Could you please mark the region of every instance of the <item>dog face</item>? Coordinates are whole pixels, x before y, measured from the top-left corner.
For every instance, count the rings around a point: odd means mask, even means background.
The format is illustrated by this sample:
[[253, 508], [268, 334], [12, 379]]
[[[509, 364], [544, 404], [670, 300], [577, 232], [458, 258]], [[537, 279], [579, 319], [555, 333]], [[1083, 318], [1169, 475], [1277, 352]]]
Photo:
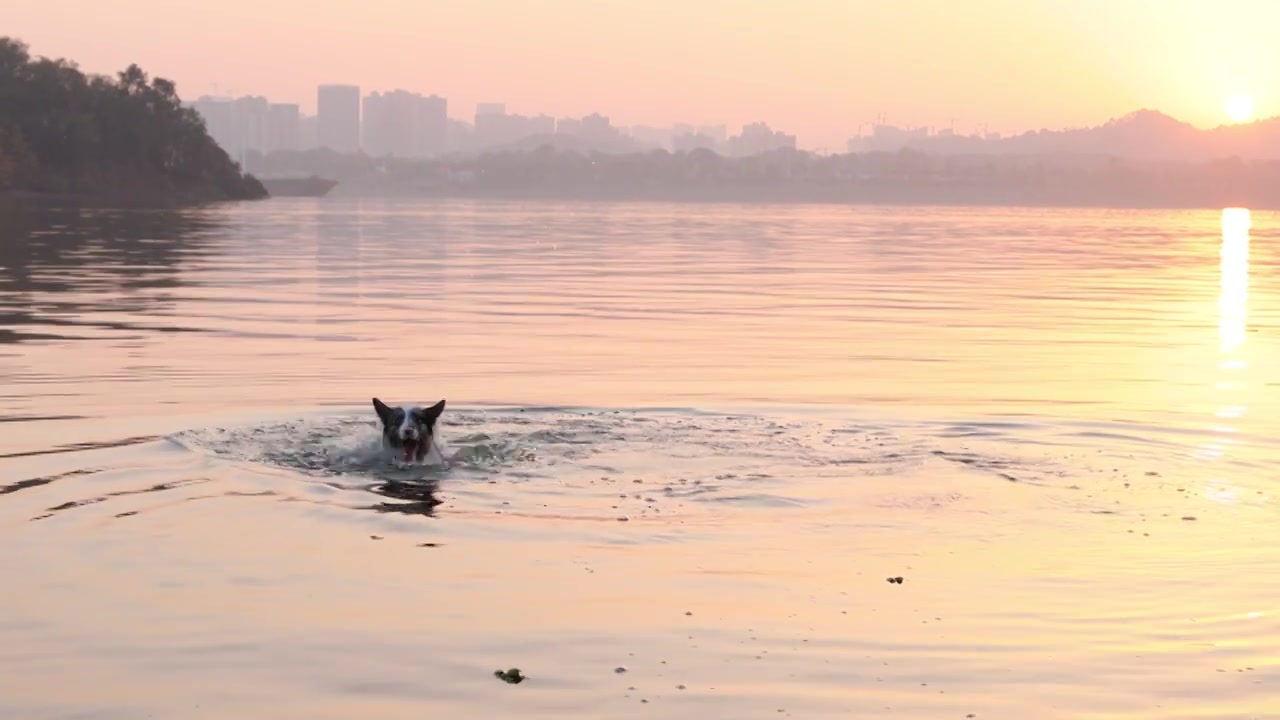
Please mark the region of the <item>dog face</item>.
[[430, 451], [434, 439], [436, 423], [445, 408], [445, 399], [425, 409], [414, 406], [390, 407], [375, 397], [371, 400], [382, 425], [383, 442], [385, 446], [402, 450], [404, 460], [408, 462], [416, 462], [426, 457]]

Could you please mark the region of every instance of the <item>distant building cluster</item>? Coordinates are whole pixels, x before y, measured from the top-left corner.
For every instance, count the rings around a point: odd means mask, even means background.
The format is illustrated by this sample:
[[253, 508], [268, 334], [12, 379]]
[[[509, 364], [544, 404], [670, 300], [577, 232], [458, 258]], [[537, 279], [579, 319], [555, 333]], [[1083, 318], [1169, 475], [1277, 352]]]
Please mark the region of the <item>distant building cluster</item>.
[[728, 139], [729, 151], [727, 155], [737, 157], [756, 155], [783, 149], [796, 149], [796, 136], [774, 131], [765, 123], [759, 122], [750, 124], [744, 127], [741, 135]]
[[373, 156], [430, 157], [444, 153], [448, 147], [448, 131], [447, 100], [435, 95], [425, 96], [400, 90], [387, 93], [374, 92], [363, 99], [362, 112], [351, 119], [353, 124], [359, 124], [361, 147], [365, 153]]
[[670, 127], [633, 126], [628, 128], [613, 125], [609, 117], [596, 113], [579, 118], [556, 118], [543, 114], [532, 116], [509, 113], [504, 103], [480, 103], [471, 122], [449, 118], [446, 98], [400, 90], [362, 94], [360, 86], [329, 84], [317, 87], [315, 116], [302, 115], [298, 104], [274, 103], [263, 97], [201, 97], [190, 105], [203, 117], [212, 137], [238, 162], [248, 154], [326, 148], [342, 153], [362, 152], [371, 157], [427, 158], [455, 152], [474, 152], [507, 147], [527, 150], [548, 142], [597, 150], [623, 152], [656, 149], [685, 153], [704, 148], [728, 156], [748, 156], [780, 149], [796, 149], [796, 136], [772, 130], [763, 121], [746, 125], [739, 136], [729, 136], [726, 126], [677, 124]]
[[934, 129], [927, 127], [903, 128], [881, 123], [872, 124], [871, 135], [860, 135], [848, 140], [847, 149], [848, 153], [875, 152], [893, 152], [927, 143], [937, 144], [958, 143], [975, 141], [998, 142], [1002, 136], [998, 133], [984, 131], [968, 135], [959, 135], [951, 128]]
[[203, 118], [210, 136], [235, 159], [252, 150], [264, 153], [280, 150], [295, 150], [302, 147], [302, 119], [298, 104], [271, 103], [261, 97], [244, 97], [233, 99], [203, 97], [191, 104]]

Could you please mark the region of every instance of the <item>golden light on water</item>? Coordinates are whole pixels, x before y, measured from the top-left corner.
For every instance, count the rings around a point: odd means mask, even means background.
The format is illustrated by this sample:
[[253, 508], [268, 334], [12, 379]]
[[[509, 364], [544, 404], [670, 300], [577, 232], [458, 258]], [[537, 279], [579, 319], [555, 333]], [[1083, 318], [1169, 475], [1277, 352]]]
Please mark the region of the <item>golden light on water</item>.
[[1243, 368], [1246, 364], [1243, 360], [1233, 357], [1245, 342], [1246, 334], [1249, 258], [1249, 247], [1251, 223], [1250, 210], [1243, 208], [1226, 208], [1222, 215], [1222, 239], [1220, 259], [1219, 330], [1221, 352], [1224, 356], [1224, 368], [1231, 369]]
[[[1247, 411], [1242, 381], [1232, 376], [1245, 370], [1249, 364], [1242, 354], [1247, 334], [1247, 314], [1250, 230], [1251, 226], [1251, 213], [1247, 208], [1225, 208], [1222, 213], [1221, 224], [1220, 269], [1218, 305], [1219, 358], [1218, 369], [1225, 374], [1215, 383], [1215, 387], [1224, 393], [1224, 403], [1214, 414], [1217, 421], [1230, 421], [1242, 419]], [[1215, 459], [1224, 456], [1224, 444], [1233, 444], [1227, 436], [1235, 434], [1239, 428], [1223, 424], [1215, 424], [1209, 429], [1218, 436], [1214, 442], [1200, 446], [1198, 456], [1204, 459]]]

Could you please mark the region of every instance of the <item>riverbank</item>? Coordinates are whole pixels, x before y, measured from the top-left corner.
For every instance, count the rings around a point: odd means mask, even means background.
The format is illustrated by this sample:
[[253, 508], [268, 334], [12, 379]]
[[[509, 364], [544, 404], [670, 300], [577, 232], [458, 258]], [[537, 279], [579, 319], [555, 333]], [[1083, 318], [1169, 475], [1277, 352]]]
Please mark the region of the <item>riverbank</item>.
[[[9, 190], [0, 192], [0, 202], [12, 207], [74, 207], [103, 209], [144, 210], [150, 209], [171, 210], [190, 209], [227, 203], [244, 202], [246, 198], [233, 198], [221, 193], [197, 191], [166, 191], [162, 190], [140, 191], [109, 190], [102, 192], [49, 192]], [[265, 199], [270, 196], [263, 196], [252, 200]]]

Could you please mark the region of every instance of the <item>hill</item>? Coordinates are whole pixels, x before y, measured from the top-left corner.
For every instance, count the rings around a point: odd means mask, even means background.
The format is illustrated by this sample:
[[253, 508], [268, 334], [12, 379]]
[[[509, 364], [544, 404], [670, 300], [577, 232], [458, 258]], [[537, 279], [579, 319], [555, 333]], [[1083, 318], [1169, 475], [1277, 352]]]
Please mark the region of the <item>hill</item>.
[[1108, 121], [1096, 127], [1059, 130], [1037, 130], [1001, 138], [937, 134], [926, 136], [892, 132], [870, 140], [868, 149], [890, 151], [906, 148], [940, 154], [1095, 155], [1154, 162], [1204, 162], [1232, 157], [1260, 160], [1280, 160], [1280, 118], [1271, 118], [1252, 123], [1200, 129], [1155, 110], [1142, 109]]

